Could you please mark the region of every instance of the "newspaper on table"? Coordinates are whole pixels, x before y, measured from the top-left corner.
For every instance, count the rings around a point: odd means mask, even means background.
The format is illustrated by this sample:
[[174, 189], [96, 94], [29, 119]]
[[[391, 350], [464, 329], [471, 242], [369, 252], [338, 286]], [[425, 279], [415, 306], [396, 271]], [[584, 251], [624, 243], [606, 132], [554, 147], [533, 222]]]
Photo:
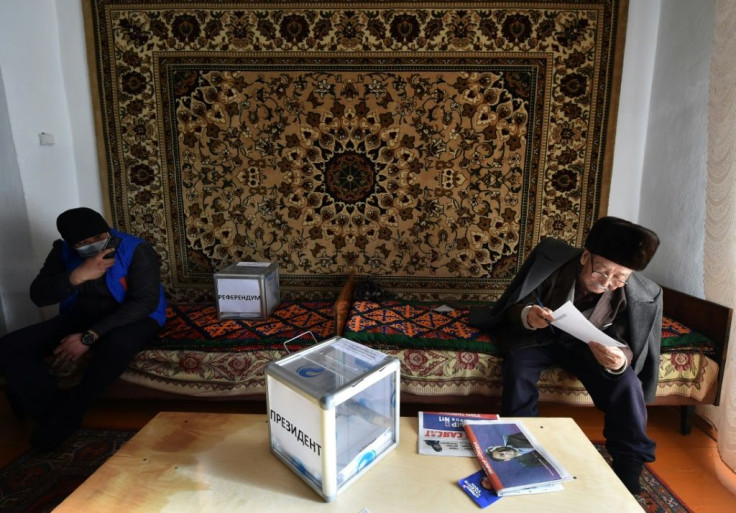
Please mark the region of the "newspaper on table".
[[463, 424], [467, 420], [490, 420], [497, 419], [498, 415], [492, 414], [453, 413], [436, 412], [425, 412], [419, 411], [418, 416], [419, 431], [418, 442], [418, 454], [441, 456], [476, 456], [468, 440]]

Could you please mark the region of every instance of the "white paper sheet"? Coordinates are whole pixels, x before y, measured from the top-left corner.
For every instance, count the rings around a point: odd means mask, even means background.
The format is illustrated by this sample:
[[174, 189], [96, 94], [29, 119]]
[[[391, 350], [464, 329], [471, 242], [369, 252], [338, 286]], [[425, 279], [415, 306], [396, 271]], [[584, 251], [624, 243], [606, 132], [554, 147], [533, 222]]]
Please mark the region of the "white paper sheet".
[[610, 347], [625, 347], [625, 345], [607, 335], [594, 326], [570, 301], [568, 301], [552, 313], [554, 320], [551, 325], [564, 331], [586, 343], [594, 341]]

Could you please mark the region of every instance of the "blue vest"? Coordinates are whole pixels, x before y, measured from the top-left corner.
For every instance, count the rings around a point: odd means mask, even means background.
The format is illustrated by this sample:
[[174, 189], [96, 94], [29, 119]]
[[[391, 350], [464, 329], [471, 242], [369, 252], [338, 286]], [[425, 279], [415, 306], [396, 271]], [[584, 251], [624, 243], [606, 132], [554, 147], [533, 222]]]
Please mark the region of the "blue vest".
[[[110, 235], [119, 237], [122, 241], [115, 253], [114, 265], [106, 270], [106, 283], [110, 292], [118, 303], [123, 303], [127, 292], [127, 277], [128, 269], [131, 263], [134, 251], [139, 244], [144, 241], [138, 238], [111, 228]], [[62, 259], [66, 268], [70, 272], [77, 268], [83, 261], [77, 252], [62, 240]], [[155, 320], [162, 327], [166, 320], [166, 304], [163, 287], [161, 284], [159, 302], [157, 308], [148, 316]], [[63, 313], [69, 312], [77, 299], [78, 292], [75, 293], [61, 302], [59, 310]]]

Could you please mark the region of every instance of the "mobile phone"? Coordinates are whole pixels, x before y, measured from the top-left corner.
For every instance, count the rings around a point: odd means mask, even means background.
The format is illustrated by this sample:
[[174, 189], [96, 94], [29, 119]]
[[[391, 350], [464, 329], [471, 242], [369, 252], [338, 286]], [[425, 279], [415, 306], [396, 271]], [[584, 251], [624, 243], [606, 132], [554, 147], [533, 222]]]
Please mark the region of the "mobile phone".
[[121, 238], [115, 236], [111, 236], [108, 240], [103, 249], [103, 251], [108, 249], [112, 249], [114, 251], [105, 254], [104, 259], [110, 259], [114, 258], [116, 251], [121, 242]]

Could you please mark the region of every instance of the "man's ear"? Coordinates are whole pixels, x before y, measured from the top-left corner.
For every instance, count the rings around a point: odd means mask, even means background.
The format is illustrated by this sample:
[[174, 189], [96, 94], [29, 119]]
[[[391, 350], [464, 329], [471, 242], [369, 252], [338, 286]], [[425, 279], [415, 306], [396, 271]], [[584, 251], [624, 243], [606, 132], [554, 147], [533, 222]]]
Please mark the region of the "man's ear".
[[590, 251], [584, 248], [580, 258], [580, 262], [581, 266], [584, 266], [587, 261], [591, 258], [591, 254]]

